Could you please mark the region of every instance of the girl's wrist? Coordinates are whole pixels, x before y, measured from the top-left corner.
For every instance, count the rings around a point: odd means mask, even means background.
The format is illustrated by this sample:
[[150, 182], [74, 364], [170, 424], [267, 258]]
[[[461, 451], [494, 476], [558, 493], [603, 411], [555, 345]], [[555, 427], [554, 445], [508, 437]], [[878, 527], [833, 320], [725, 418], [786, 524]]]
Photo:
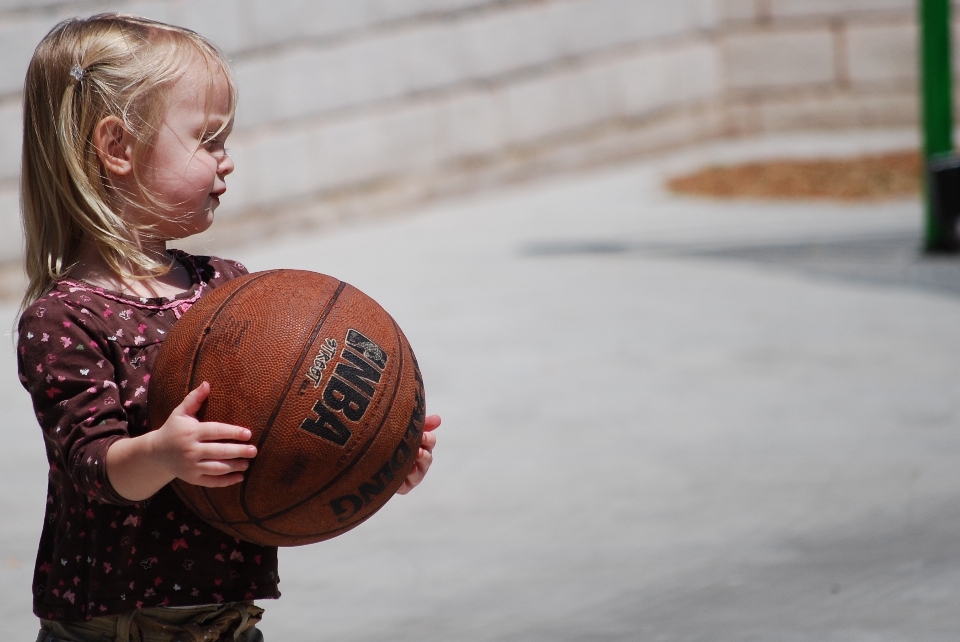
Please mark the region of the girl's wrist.
[[176, 472], [169, 469], [168, 460], [162, 446], [162, 442], [159, 437], [159, 431], [154, 430], [134, 438], [142, 441], [138, 445], [142, 452], [142, 463], [148, 472], [148, 476], [160, 483], [160, 488], [176, 478]]
[[167, 471], [157, 447], [156, 432], [151, 432], [137, 437], [129, 437], [115, 441], [108, 450], [106, 457], [107, 475], [111, 484], [119, 495], [131, 501], [141, 501], [150, 497], [176, 477]]

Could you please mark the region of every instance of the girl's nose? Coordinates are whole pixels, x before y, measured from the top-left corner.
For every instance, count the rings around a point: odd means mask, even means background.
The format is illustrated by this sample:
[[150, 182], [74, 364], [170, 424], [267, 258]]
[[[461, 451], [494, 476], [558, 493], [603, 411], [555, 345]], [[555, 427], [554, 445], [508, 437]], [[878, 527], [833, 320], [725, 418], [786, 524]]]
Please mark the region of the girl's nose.
[[233, 172], [235, 168], [234, 162], [228, 154], [224, 153], [218, 164], [218, 174], [221, 176], [225, 176]]

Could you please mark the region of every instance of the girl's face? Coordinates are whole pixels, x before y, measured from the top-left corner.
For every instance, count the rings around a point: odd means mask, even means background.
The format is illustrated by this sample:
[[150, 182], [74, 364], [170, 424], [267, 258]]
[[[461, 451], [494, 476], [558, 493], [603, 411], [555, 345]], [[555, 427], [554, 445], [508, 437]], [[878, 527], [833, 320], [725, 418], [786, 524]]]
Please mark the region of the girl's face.
[[225, 176], [233, 171], [234, 163], [225, 150], [224, 143], [232, 127], [229, 87], [226, 78], [220, 78], [210, 96], [207, 91], [208, 75], [202, 61], [196, 60], [171, 89], [169, 109], [159, 127], [154, 146], [144, 160], [140, 175], [144, 187], [165, 205], [149, 223], [154, 225], [154, 233], [162, 240], [183, 238], [206, 230], [212, 223], [220, 197], [226, 191]]

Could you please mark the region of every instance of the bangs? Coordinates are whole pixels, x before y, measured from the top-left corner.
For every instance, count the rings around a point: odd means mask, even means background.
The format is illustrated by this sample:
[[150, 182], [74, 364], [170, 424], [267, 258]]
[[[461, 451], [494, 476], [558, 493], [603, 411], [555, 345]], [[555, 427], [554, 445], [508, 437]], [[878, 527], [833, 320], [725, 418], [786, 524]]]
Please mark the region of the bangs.
[[[162, 55], [156, 56], [155, 60], [162, 60], [163, 68], [157, 70], [156, 77], [163, 78], [163, 84], [171, 86], [181, 79], [189, 68], [199, 64], [203, 71], [204, 121], [202, 137], [208, 139], [218, 136], [231, 127], [234, 119], [237, 103], [236, 83], [232, 71], [221, 53], [211, 47], [209, 43], [199, 38], [191, 38], [185, 43], [180, 33], [161, 33], [160, 37], [156, 38], [152, 44]], [[226, 116], [226, 120], [212, 129], [209, 127], [211, 115], [219, 112]], [[160, 114], [165, 113], [169, 105], [165, 99], [162, 103]]]
[[[225, 66], [221, 58], [204, 55], [203, 60], [206, 73], [206, 83], [205, 90], [203, 140], [215, 138], [232, 128], [235, 117], [237, 102], [236, 84], [229, 67]], [[216, 129], [210, 130], [210, 118], [213, 113], [225, 115], [225, 119], [217, 125]]]

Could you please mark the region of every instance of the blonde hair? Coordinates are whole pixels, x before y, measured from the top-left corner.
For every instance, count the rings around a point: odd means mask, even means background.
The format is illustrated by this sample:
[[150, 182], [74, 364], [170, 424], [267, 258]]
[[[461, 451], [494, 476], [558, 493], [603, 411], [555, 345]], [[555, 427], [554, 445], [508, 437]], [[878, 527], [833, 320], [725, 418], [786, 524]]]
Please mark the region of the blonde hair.
[[[143, 274], [157, 276], [169, 269], [143, 253], [137, 240], [150, 232], [149, 225], [137, 225], [119, 217], [118, 202], [132, 203], [133, 196], [113, 190], [92, 140], [94, 129], [105, 117], [118, 117], [133, 139], [134, 182], [141, 190], [136, 196], [162, 209], [156, 195], [145, 190], [137, 174], [137, 160], [146, 157], [168, 108], [167, 92], [197, 58], [205, 63], [208, 74], [207, 92], [208, 104], [222, 77], [228, 83], [231, 119], [236, 105], [235, 83], [226, 58], [215, 46], [193, 31], [137, 17], [115, 14], [101, 14], [85, 19], [70, 19], [55, 26], [37, 47], [26, 74], [23, 103], [24, 128], [21, 176], [21, 209], [25, 243], [25, 268], [28, 280], [23, 307], [37, 299], [75, 264], [84, 248], [92, 244], [114, 273], [124, 278], [143, 278]], [[222, 125], [218, 131], [203, 134], [217, 136], [228, 125]]]

